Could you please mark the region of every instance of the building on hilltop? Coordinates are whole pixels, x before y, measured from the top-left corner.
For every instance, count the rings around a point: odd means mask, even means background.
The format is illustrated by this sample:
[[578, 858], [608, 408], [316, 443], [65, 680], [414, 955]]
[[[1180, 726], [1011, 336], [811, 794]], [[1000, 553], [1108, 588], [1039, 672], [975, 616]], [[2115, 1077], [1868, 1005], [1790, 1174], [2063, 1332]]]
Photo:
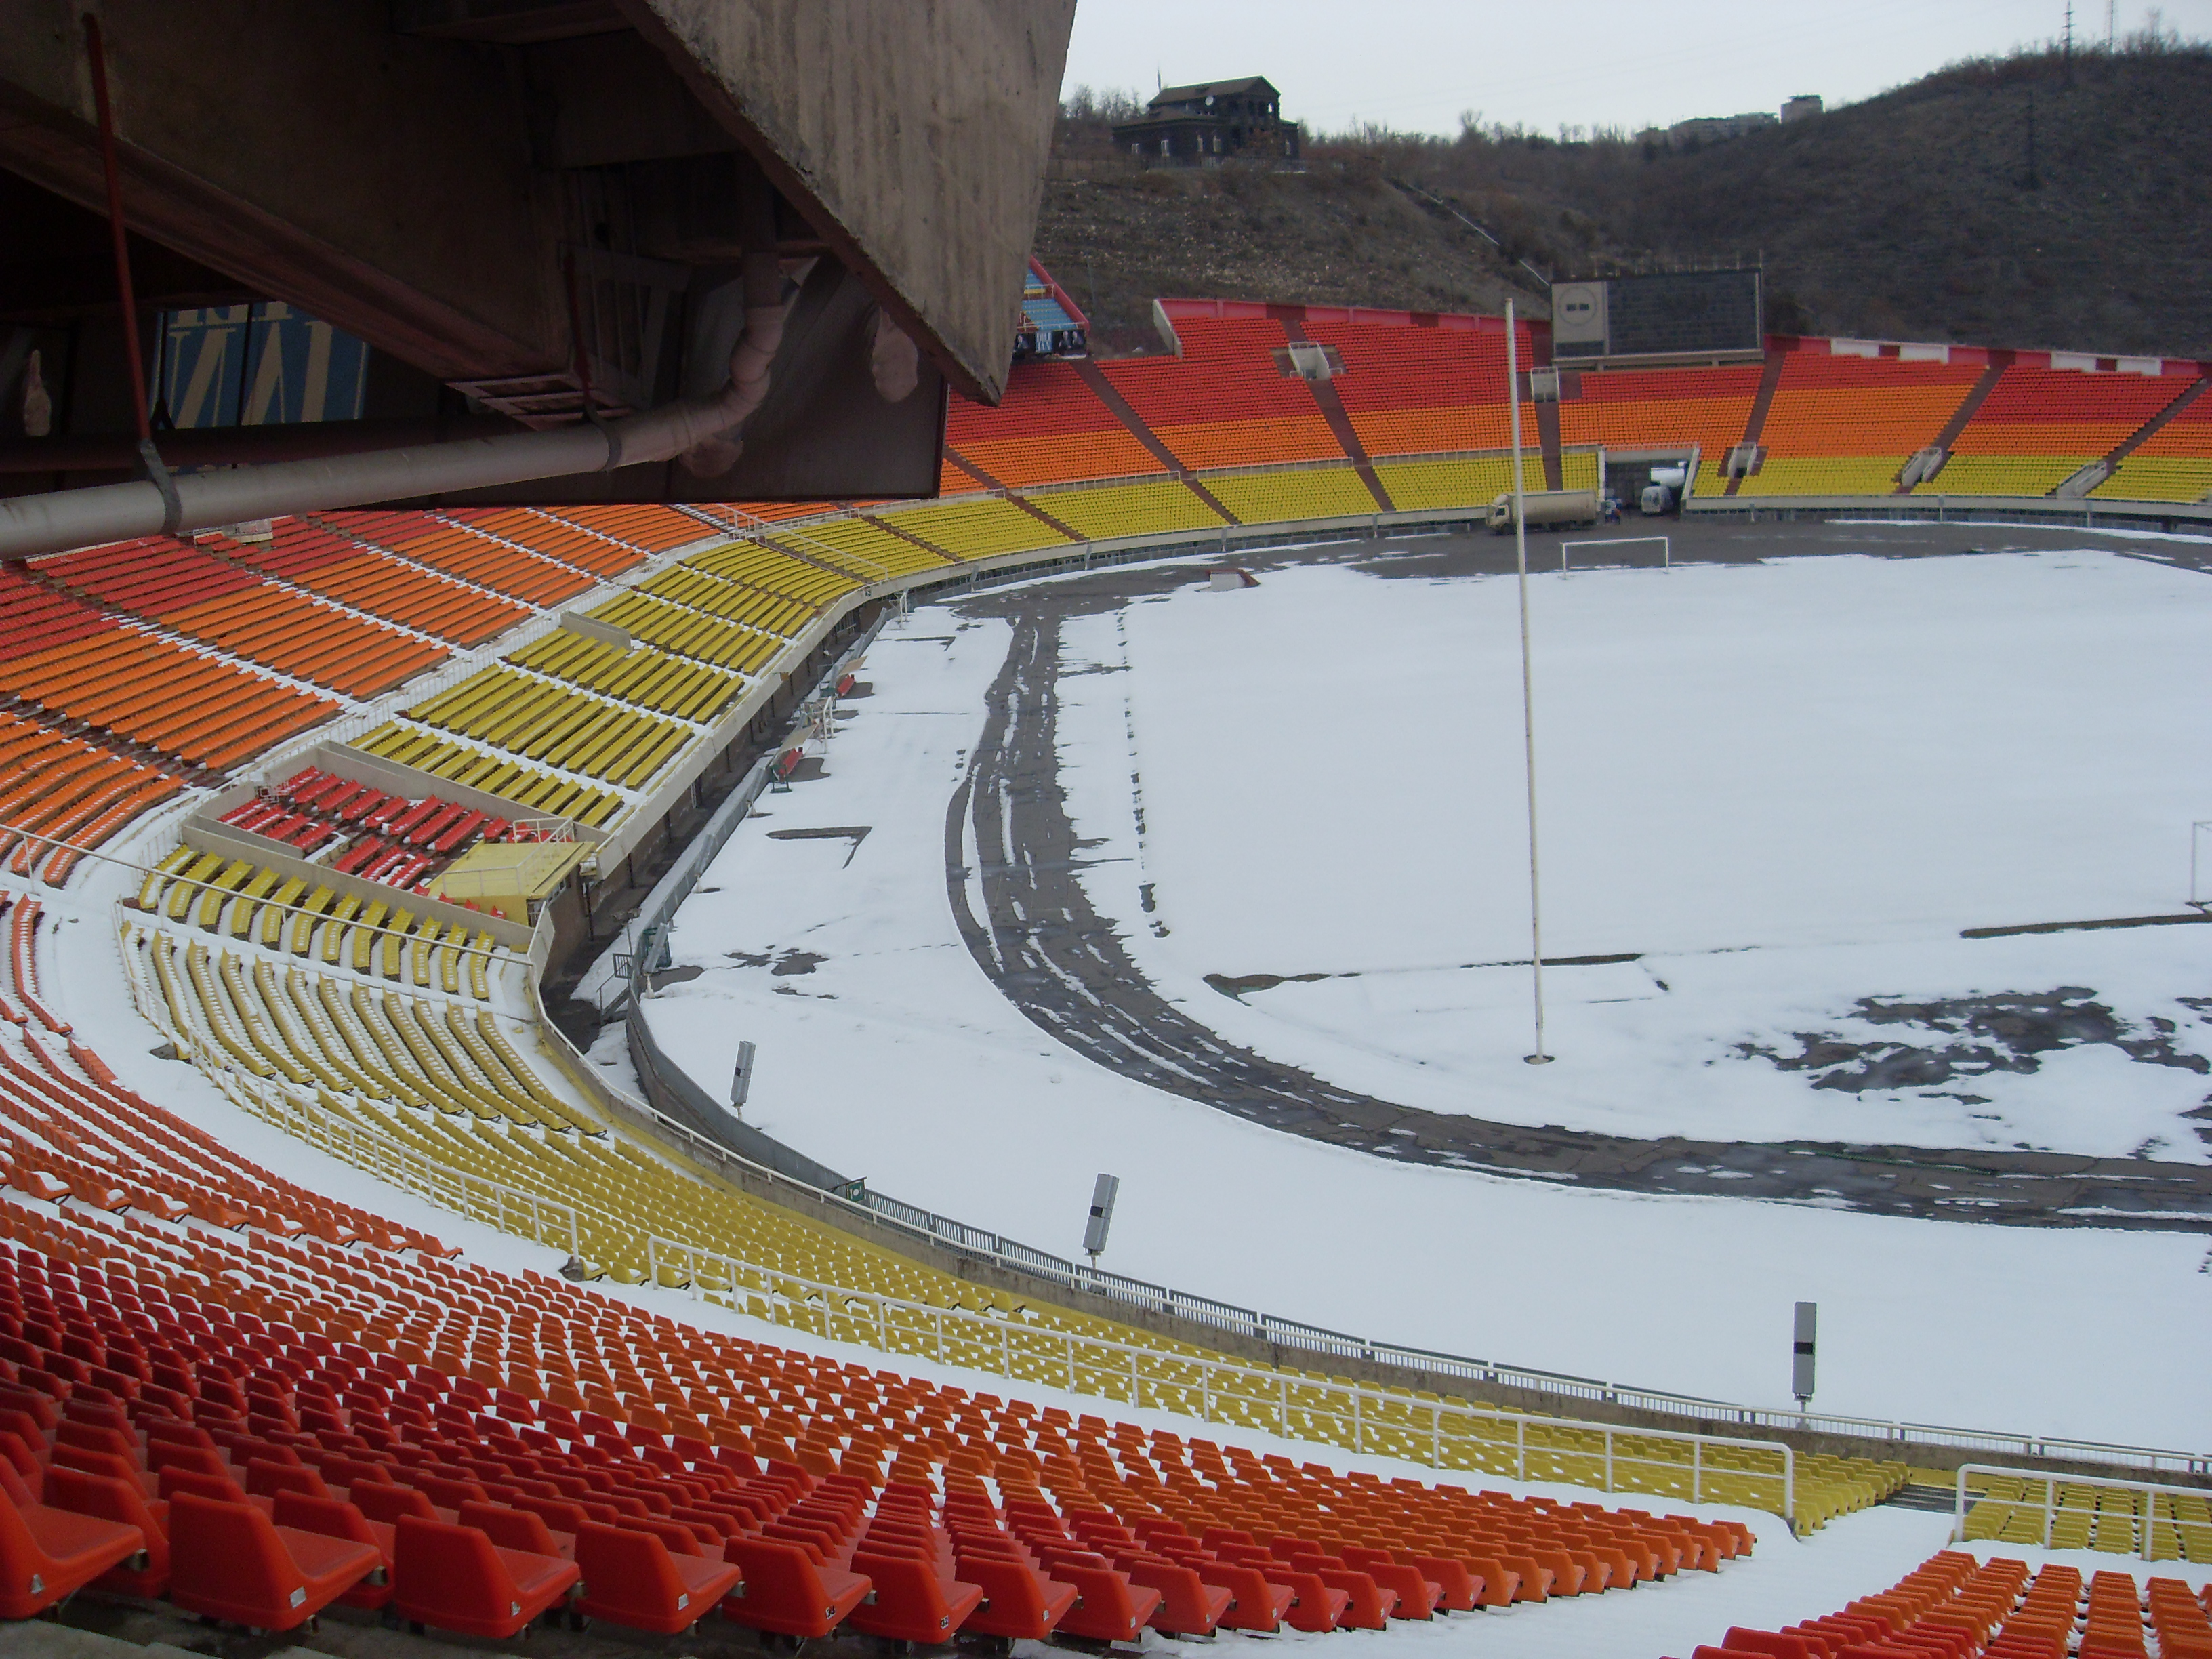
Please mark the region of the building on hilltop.
[[1820, 94], [1797, 94], [1786, 100], [1781, 106], [1780, 119], [1784, 125], [1820, 115], [1824, 112], [1824, 101]]
[[1753, 112], [1725, 117], [1694, 118], [1674, 124], [1666, 129], [1666, 145], [1671, 150], [1682, 150], [1736, 137], [1759, 129], [1778, 125], [1778, 116], [1763, 112]]
[[1280, 92], [1262, 76], [1163, 88], [1149, 103], [1146, 114], [1112, 129], [1116, 149], [1134, 157], [1190, 165], [1215, 165], [1229, 158], [1295, 161], [1300, 158], [1302, 135], [1300, 125], [1280, 118]]

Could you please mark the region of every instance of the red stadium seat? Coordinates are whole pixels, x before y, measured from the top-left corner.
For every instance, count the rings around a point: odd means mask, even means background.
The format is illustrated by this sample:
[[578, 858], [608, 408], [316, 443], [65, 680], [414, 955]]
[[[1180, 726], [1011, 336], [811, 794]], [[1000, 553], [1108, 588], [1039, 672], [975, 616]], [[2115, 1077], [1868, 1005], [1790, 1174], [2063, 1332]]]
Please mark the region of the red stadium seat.
[[137, 1527], [37, 1504], [20, 1506], [11, 1499], [0, 1498], [0, 1620], [29, 1619], [147, 1549], [146, 1540]]
[[872, 1581], [865, 1576], [820, 1563], [800, 1544], [741, 1536], [730, 1538], [724, 1546], [724, 1559], [741, 1571], [742, 1579], [721, 1604], [725, 1618], [747, 1627], [801, 1639], [828, 1635], [846, 1620], [872, 1590]]
[[917, 1555], [866, 1553], [866, 1545], [853, 1556], [853, 1569], [867, 1576], [873, 1583], [873, 1600], [855, 1608], [848, 1621], [854, 1629], [887, 1638], [935, 1644], [949, 1643], [979, 1606], [984, 1595], [980, 1585], [939, 1578], [932, 1565]]
[[92, 1589], [144, 1599], [157, 1599], [167, 1587], [171, 1569], [165, 1506], [149, 1501], [136, 1482], [58, 1466], [47, 1471], [45, 1501], [53, 1508], [137, 1528], [144, 1542], [141, 1554], [112, 1568], [93, 1582]]
[[280, 1491], [273, 1496], [271, 1519], [280, 1527], [372, 1546], [378, 1549], [380, 1565], [339, 1598], [339, 1605], [374, 1610], [385, 1607], [392, 1599], [392, 1528], [367, 1520], [356, 1505], [333, 1498], [312, 1496], [298, 1491]]
[[270, 1632], [295, 1629], [383, 1565], [376, 1547], [279, 1527], [254, 1505], [214, 1502], [190, 1492], [179, 1492], [172, 1502], [170, 1525], [173, 1575], [170, 1598], [184, 1610]]
[[660, 1537], [650, 1533], [587, 1522], [576, 1533], [576, 1561], [586, 1586], [574, 1609], [580, 1615], [666, 1635], [688, 1629], [732, 1590], [742, 1577], [738, 1568], [696, 1556], [671, 1553]]
[[410, 1515], [396, 1527], [393, 1606], [400, 1616], [416, 1626], [495, 1640], [509, 1638], [565, 1597], [581, 1576], [578, 1565], [560, 1557], [500, 1547], [477, 1528], [430, 1522]]
[[963, 1553], [957, 1569], [962, 1581], [978, 1585], [984, 1597], [961, 1629], [967, 1633], [1043, 1642], [1075, 1605], [1079, 1595], [1074, 1586], [1058, 1582], [1019, 1560]]

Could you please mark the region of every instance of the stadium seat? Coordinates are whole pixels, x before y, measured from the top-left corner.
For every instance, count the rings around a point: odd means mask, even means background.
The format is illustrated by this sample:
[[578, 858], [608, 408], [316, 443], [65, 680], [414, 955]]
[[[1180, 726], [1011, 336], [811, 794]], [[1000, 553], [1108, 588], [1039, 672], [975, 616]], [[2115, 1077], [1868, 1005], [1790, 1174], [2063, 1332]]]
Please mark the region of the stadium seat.
[[390, 1603], [393, 1592], [392, 1576], [394, 1535], [392, 1527], [368, 1521], [356, 1505], [334, 1498], [313, 1496], [298, 1491], [280, 1491], [272, 1496], [271, 1519], [279, 1527], [375, 1547], [381, 1565], [339, 1597], [337, 1604], [374, 1611]]
[[690, 1628], [739, 1583], [740, 1569], [697, 1555], [671, 1552], [662, 1538], [651, 1532], [586, 1522], [577, 1530], [575, 1565], [585, 1585], [573, 1608], [578, 1615], [668, 1635]]
[[847, 1621], [852, 1629], [891, 1640], [933, 1644], [948, 1644], [981, 1603], [985, 1591], [980, 1585], [939, 1578], [934, 1567], [919, 1554], [870, 1553], [865, 1548], [854, 1554], [851, 1568], [870, 1578], [873, 1597], [854, 1608]]
[[415, 1626], [494, 1640], [508, 1638], [565, 1598], [581, 1576], [579, 1565], [556, 1554], [526, 1552], [495, 1545], [482, 1529], [468, 1525], [449, 1525], [410, 1515], [396, 1523], [392, 1606], [399, 1616]]
[[44, 1501], [52, 1508], [136, 1528], [143, 1542], [142, 1553], [109, 1569], [92, 1583], [92, 1589], [144, 1599], [158, 1598], [167, 1588], [170, 1575], [170, 1553], [166, 1528], [166, 1509], [156, 1500], [149, 1500], [137, 1482], [118, 1477], [93, 1474], [59, 1464], [46, 1471]]
[[769, 1538], [737, 1536], [726, 1540], [723, 1559], [741, 1571], [741, 1579], [721, 1604], [724, 1617], [746, 1627], [800, 1639], [827, 1636], [848, 1617], [872, 1589], [869, 1577], [817, 1561], [800, 1545]]
[[977, 1585], [983, 1597], [960, 1628], [964, 1633], [1043, 1642], [1073, 1607], [1079, 1594], [1074, 1586], [1057, 1582], [1023, 1561], [963, 1553], [957, 1568], [962, 1581]]
[[136, 1526], [36, 1504], [22, 1505], [0, 1495], [0, 1620], [31, 1619], [113, 1569], [149, 1551], [146, 1540]]
[[222, 1503], [180, 1491], [172, 1501], [169, 1516], [172, 1564], [171, 1599], [184, 1610], [271, 1632], [295, 1629], [384, 1565], [382, 1553], [375, 1546], [277, 1526], [251, 1504]]

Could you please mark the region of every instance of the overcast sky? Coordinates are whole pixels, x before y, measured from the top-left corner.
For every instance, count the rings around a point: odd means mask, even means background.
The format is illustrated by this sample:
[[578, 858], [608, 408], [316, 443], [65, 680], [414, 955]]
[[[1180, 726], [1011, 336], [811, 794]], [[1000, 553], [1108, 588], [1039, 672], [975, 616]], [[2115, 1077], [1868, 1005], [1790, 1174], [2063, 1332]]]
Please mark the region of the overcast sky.
[[[1369, 120], [1403, 131], [1455, 131], [1461, 111], [1551, 132], [1562, 125], [1638, 129], [1694, 116], [1775, 109], [1791, 94], [1817, 93], [1833, 104], [1862, 99], [1964, 57], [1990, 54], [2060, 33], [2065, 0], [1584, 0], [1510, 5], [1486, 0], [1079, 0], [1065, 84], [1136, 90], [1148, 98], [1158, 85], [1263, 74], [1282, 91], [1285, 116], [1325, 131]], [[2166, 0], [2164, 21], [2186, 37], [2212, 36], [2212, 0]], [[2104, 38], [2106, 0], [2075, 0], [2076, 40]], [[2119, 33], [2142, 28], [2149, 9], [2139, 0], [2118, 0]]]

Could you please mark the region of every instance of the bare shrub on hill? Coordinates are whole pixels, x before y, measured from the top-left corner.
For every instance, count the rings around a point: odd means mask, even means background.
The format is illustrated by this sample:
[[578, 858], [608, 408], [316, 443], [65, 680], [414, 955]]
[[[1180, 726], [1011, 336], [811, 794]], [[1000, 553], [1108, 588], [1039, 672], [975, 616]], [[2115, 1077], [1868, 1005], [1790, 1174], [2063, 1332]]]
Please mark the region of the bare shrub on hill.
[[[1540, 312], [1521, 260], [1554, 276], [1764, 258], [1774, 331], [1850, 334], [2212, 358], [2212, 309], [2203, 303], [2212, 246], [2212, 49], [2154, 23], [2113, 49], [2045, 47], [1963, 62], [1863, 102], [1723, 142], [1673, 151], [1647, 137], [1601, 126], [1545, 134], [1466, 116], [1450, 137], [1373, 128], [1310, 138], [1308, 173], [1183, 173], [1169, 186], [1113, 158], [1104, 99], [1063, 111], [1063, 137], [1097, 134], [1096, 173], [1050, 184], [1039, 240], [1045, 258], [1079, 296], [1097, 293], [1104, 346], [1135, 349], [1149, 337], [1145, 302], [1159, 292], [1494, 312], [1510, 291]], [[1439, 202], [1480, 225], [1495, 244], [1460, 223]]]

